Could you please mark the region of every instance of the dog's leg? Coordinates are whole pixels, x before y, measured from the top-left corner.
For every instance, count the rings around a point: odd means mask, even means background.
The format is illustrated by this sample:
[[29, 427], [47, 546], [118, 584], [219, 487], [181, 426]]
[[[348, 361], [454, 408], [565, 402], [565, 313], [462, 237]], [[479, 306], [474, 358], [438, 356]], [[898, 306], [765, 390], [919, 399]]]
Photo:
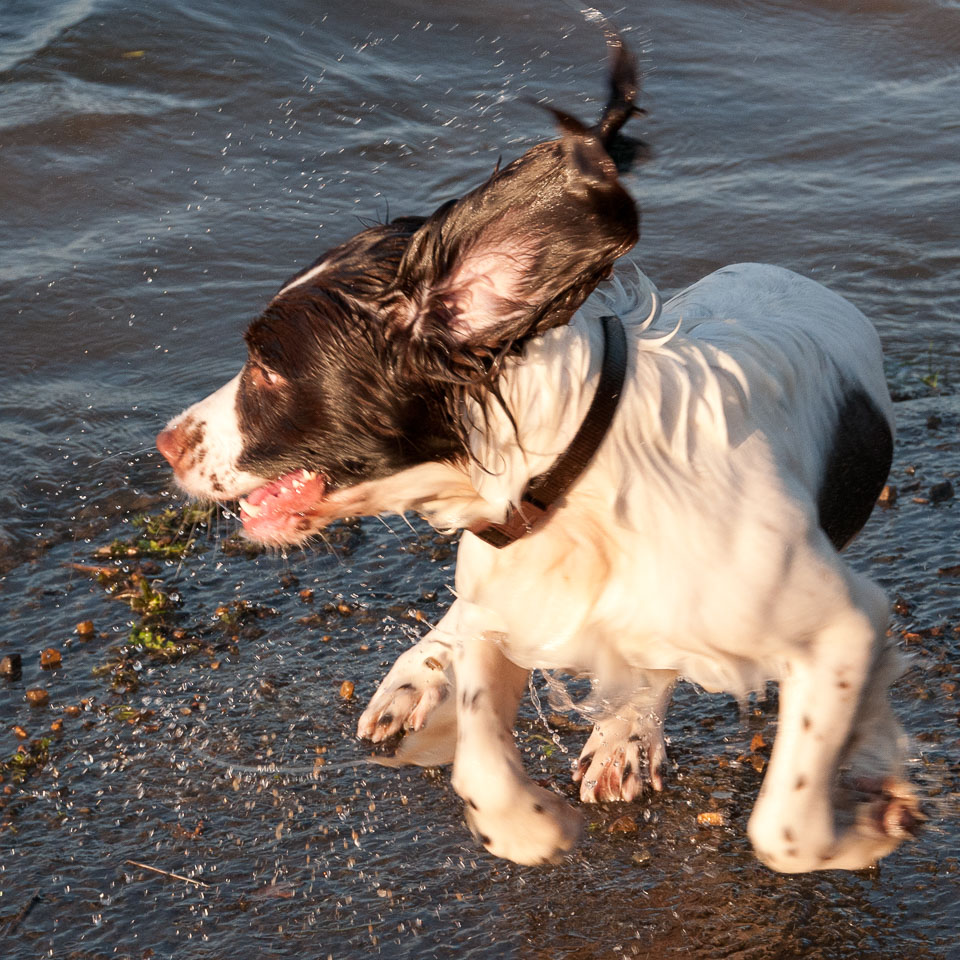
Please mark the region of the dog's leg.
[[886, 636], [887, 603], [878, 587], [848, 571], [846, 587], [852, 604], [810, 638], [808, 646], [792, 660], [780, 684], [779, 727], [764, 785], [749, 824], [749, 834], [759, 857], [776, 871], [802, 872], [820, 869], [857, 869], [867, 866], [893, 850], [921, 819], [911, 788], [900, 777], [902, 731], [887, 703], [888, 687], [899, 671], [899, 656]]
[[454, 683], [451, 662], [458, 614], [456, 602], [436, 627], [417, 643], [399, 656], [381, 683], [358, 721], [357, 736], [376, 744], [403, 735], [392, 754], [377, 754], [370, 758], [389, 767], [410, 764], [425, 766], [443, 765], [453, 760], [456, 738], [456, 711], [453, 699]]
[[574, 765], [573, 780], [581, 783], [580, 796], [583, 802], [630, 801], [642, 792], [647, 782], [656, 792], [663, 789], [662, 769], [666, 759], [666, 746], [663, 733], [663, 723], [677, 676], [673, 671], [655, 670], [642, 672], [638, 678], [641, 684], [633, 698], [613, 713], [598, 722]]
[[400, 655], [384, 678], [358, 721], [357, 736], [377, 743], [404, 731], [417, 731], [424, 727], [431, 712], [448, 698], [453, 688], [451, 661], [453, 640], [438, 630], [433, 630], [420, 641]]
[[453, 658], [458, 690], [457, 697], [458, 734], [452, 785], [464, 801], [467, 823], [484, 847], [494, 855], [529, 865], [555, 860], [574, 846], [580, 830], [580, 816], [557, 795], [532, 783], [526, 775], [512, 734], [517, 707], [527, 687], [528, 672], [512, 663], [502, 653], [493, 634], [473, 633], [464, 635]]

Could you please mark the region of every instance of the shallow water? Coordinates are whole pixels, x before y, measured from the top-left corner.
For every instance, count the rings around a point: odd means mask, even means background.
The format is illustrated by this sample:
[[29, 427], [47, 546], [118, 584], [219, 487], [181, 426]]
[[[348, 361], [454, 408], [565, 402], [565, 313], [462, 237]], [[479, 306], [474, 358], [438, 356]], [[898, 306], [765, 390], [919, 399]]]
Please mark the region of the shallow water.
[[[912, 774], [929, 798], [931, 820], [921, 837], [870, 872], [777, 877], [754, 862], [743, 829], [760, 778], [748, 753], [753, 733], [773, 739], [774, 701], [742, 719], [732, 701], [684, 689], [668, 722], [673, 764], [667, 792], [629, 806], [637, 832], [608, 832], [623, 810], [585, 810], [592, 827], [578, 852], [557, 868], [520, 868], [492, 860], [471, 842], [446, 775], [366, 766], [351, 730], [387, 664], [449, 603], [452, 548], [416, 523], [366, 521], [290, 557], [230, 552], [211, 534], [203, 551], [179, 563], [157, 560], [152, 578], [180, 597], [176, 621], [204, 643], [183, 659], [127, 658], [139, 688], [120, 694], [92, 670], [109, 663], [130, 631], [131, 610], [71, 564], [101, 564], [96, 547], [133, 536], [132, 517], [169, 502], [169, 479], [151, 445], [164, 419], [232, 374], [243, 356], [239, 332], [289, 274], [372, 218], [427, 211], [550, 133], [548, 117], [528, 101], [546, 98], [587, 118], [604, 92], [604, 50], [597, 25], [574, 4], [403, 4], [352, 5], [158, 2], [136, 10], [112, 0], [47, 1], [4, 10], [0, 34], [0, 316], [5, 334], [0, 385], [0, 599], [4, 628], [0, 651], [23, 654], [23, 680], [0, 683], [0, 757], [17, 749], [16, 724], [38, 739], [67, 705], [89, 702], [51, 741], [47, 766], [0, 797], [0, 929], [6, 929], [3, 956], [352, 957], [362, 951], [389, 957], [957, 957], [958, 579], [945, 571], [960, 564], [956, 503], [915, 503], [957, 469], [960, 265], [956, 156], [960, 155], [960, 7], [950, 0], [855, 3], [653, 3], [629, 6], [615, 18], [643, 57], [651, 160], [627, 181], [643, 208], [643, 237], [632, 256], [667, 293], [732, 260], [768, 259], [815, 276], [854, 300], [879, 326], [899, 404], [898, 505], [877, 512], [851, 556], [900, 600], [894, 624], [918, 665], [898, 686], [899, 707], [914, 735]], [[520, 731], [529, 766], [564, 791], [583, 733], [551, 731], [529, 706]], [[722, 810], [727, 827], [698, 829], [696, 812]], [[49, 687], [50, 707], [27, 707], [25, 688]], [[60, 648], [62, 668], [40, 671], [40, 649]], [[206, 883], [206, 887], [148, 872], [128, 859]], [[217, 609], [239, 599], [259, 606], [238, 617]], [[73, 630], [85, 619], [97, 628], [85, 642]], [[342, 680], [356, 682], [354, 700], [339, 698]], [[229, 517], [211, 524], [225, 539], [233, 530]]]

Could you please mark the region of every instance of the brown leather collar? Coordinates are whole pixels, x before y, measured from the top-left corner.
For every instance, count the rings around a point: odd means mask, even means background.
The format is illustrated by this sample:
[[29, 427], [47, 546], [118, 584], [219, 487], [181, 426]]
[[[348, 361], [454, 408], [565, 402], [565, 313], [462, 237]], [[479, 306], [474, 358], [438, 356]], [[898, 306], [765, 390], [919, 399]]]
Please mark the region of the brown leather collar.
[[571, 443], [550, 469], [529, 481], [518, 505], [514, 506], [502, 524], [481, 520], [468, 527], [469, 531], [497, 548], [505, 547], [544, 524], [552, 514], [555, 504], [570, 488], [584, 471], [601, 444], [614, 417], [623, 386], [627, 363], [626, 336], [621, 322], [614, 316], [601, 317], [604, 335], [604, 354], [599, 382], [587, 413]]

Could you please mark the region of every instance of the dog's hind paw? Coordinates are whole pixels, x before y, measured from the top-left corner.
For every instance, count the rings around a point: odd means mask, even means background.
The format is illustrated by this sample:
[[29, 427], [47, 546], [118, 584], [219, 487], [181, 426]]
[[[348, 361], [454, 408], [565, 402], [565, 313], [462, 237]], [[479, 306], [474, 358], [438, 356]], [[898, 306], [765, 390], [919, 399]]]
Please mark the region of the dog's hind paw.
[[667, 755], [662, 725], [658, 716], [648, 715], [629, 719], [618, 717], [605, 718], [595, 728], [574, 765], [572, 775], [574, 782], [580, 782], [580, 798], [584, 803], [632, 801], [648, 786], [657, 792], [663, 789], [663, 770]]

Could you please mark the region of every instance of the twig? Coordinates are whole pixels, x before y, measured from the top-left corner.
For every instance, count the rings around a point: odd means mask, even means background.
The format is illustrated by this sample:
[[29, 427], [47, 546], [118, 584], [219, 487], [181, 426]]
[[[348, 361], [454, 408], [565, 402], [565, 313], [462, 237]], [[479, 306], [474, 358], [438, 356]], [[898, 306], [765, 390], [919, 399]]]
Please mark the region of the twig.
[[193, 884], [197, 886], [206, 887], [210, 885], [200, 881], [174, 873], [160, 869], [150, 865], [129, 859], [128, 858], [125, 862], [134, 866], [185, 882]]
[[32, 897], [20, 910], [9, 923], [4, 935], [8, 937], [13, 935], [26, 918], [27, 918], [37, 904], [43, 900], [43, 894], [38, 890]]

